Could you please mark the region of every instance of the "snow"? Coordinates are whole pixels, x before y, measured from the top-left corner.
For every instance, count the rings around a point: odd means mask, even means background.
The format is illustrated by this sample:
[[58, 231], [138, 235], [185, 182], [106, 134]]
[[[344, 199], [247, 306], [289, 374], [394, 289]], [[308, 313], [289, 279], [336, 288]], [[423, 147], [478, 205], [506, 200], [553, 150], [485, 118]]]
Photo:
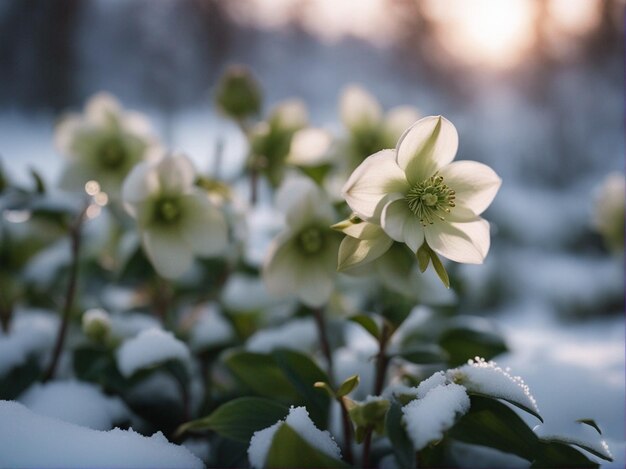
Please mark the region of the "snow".
[[492, 361], [487, 362], [483, 359], [477, 358], [474, 360], [470, 360], [468, 364], [456, 369], [448, 371], [449, 377], [455, 382], [464, 386], [468, 391], [483, 394], [489, 396], [503, 399], [520, 404], [534, 410], [539, 413], [536, 402], [528, 387], [524, 382], [521, 377], [509, 375], [509, 369], [503, 369]]
[[279, 421], [273, 425], [262, 430], [255, 432], [251, 439], [248, 451], [248, 455], [251, 466], [255, 468], [260, 468], [264, 467], [266, 458], [271, 446], [273, 438], [275, 434], [283, 423], [287, 424], [302, 438], [314, 448], [331, 457], [337, 459], [341, 459], [341, 452], [337, 444], [328, 431], [322, 431], [316, 428], [314, 424], [311, 420], [305, 407], [291, 407], [289, 414], [284, 421]]
[[248, 340], [245, 348], [253, 352], [266, 353], [278, 348], [285, 348], [305, 352], [309, 352], [314, 348], [317, 343], [317, 332], [315, 324], [312, 318], [306, 318], [302, 319], [296, 319], [278, 327], [262, 329], [254, 333]]
[[203, 463], [185, 448], [169, 443], [160, 432], [148, 437], [143, 436], [131, 430], [122, 430], [98, 431], [37, 414], [18, 403], [10, 401], [0, 401], [0, 467], [23, 468], [99, 468], [104, 467], [111, 468], [204, 468]]
[[235, 337], [235, 332], [232, 325], [221, 315], [214, 304], [203, 309], [192, 327], [190, 332], [189, 343], [190, 348], [194, 351], [199, 351], [227, 344], [233, 341]]
[[52, 348], [57, 334], [58, 326], [58, 317], [43, 310], [17, 310], [9, 333], [5, 334], [0, 329], [0, 376], [5, 375], [13, 369], [25, 363], [30, 356], [40, 355]]
[[54, 381], [43, 384], [36, 384], [31, 387], [18, 398], [21, 403], [37, 414], [54, 418], [67, 422], [97, 430], [109, 430], [117, 423], [128, 420], [130, 412], [120, 398], [105, 396], [97, 386], [89, 383], [70, 380], [72, 381]]
[[412, 442], [415, 450], [419, 451], [429, 444], [440, 440], [445, 432], [453, 426], [457, 418], [465, 414], [470, 409], [470, 401], [465, 388], [460, 385], [452, 383], [447, 385], [439, 385], [429, 390], [424, 397], [413, 400], [402, 408], [403, 417], [408, 435]]
[[418, 399], [423, 399], [430, 391], [438, 386], [447, 384], [448, 382], [446, 375], [442, 372], [436, 372], [430, 377], [419, 384], [416, 391]]
[[282, 420], [271, 426], [256, 432], [252, 436], [248, 450], [248, 457], [251, 467], [257, 469], [262, 469], [265, 465], [265, 461], [269, 452], [272, 442], [274, 436], [283, 423]]
[[141, 332], [150, 329], [161, 329], [161, 323], [154, 317], [146, 314], [129, 312], [127, 313], [123, 313], [111, 314], [110, 318], [111, 322], [110, 326], [111, 328], [110, 335], [119, 339], [126, 339], [133, 338]]
[[544, 440], [550, 440], [565, 441], [571, 444], [586, 447], [592, 449], [596, 452], [612, 459], [613, 457], [606, 442], [597, 431], [592, 426], [578, 422], [573, 422], [565, 428], [559, 425], [552, 425], [549, 421], [543, 424], [538, 426], [533, 429], [537, 435]]
[[141, 332], [135, 337], [124, 342], [118, 350], [116, 355], [118, 367], [120, 371], [125, 377], [129, 377], [141, 369], [152, 367], [171, 360], [178, 360], [187, 364], [190, 360], [190, 354], [189, 350], [185, 344], [174, 337], [173, 333], [157, 329], [148, 329]]

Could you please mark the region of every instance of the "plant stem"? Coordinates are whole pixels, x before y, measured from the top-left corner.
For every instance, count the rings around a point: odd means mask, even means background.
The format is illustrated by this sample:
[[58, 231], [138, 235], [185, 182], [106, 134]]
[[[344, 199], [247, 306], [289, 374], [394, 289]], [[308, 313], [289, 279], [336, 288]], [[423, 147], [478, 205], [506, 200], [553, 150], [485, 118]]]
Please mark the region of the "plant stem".
[[325, 317], [323, 308], [319, 307], [313, 309], [313, 314], [317, 326], [319, 339], [322, 351], [327, 362], [327, 373], [331, 387], [334, 387], [334, 369], [331, 349], [328, 338]]
[[[389, 361], [389, 359], [386, 354], [386, 349], [392, 332], [387, 322], [383, 322], [382, 330], [379, 339], [379, 350], [376, 359], [376, 373], [373, 394], [374, 396], [378, 396], [382, 393]], [[370, 461], [370, 450], [373, 431], [373, 428], [368, 428], [366, 432], [363, 445], [362, 460], [362, 467], [365, 468], [369, 467]]]
[[343, 450], [345, 461], [352, 466], [354, 458], [352, 450], [352, 439], [353, 429], [348, 411], [343, 400], [343, 398], [339, 398], [338, 401], [340, 405], [341, 411], [343, 429], [344, 451]]
[[82, 227], [86, 211], [89, 205], [87, 204], [78, 216], [74, 223], [70, 228], [71, 258], [70, 273], [65, 298], [61, 324], [56, 339], [53, 351], [52, 360], [43, 377], [44, 383], [53, 378], [56, 371], [67, 333], [68, 328], [77, 286], [79, 261], [81, 242]]

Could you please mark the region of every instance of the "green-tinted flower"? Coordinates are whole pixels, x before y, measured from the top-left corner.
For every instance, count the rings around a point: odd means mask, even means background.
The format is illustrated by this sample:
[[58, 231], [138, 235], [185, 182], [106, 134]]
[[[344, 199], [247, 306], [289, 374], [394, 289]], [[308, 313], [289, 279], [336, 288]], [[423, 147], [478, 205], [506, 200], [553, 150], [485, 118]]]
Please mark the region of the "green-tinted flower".
[[118, 194], [124, 179], [133, 167], [146, 158], [151, 147], [156, 144], [156, 140], [145, 117], [139, 113], [124, 110], [115, 98], [105, 93], [100, 93], [93, 96], [87, 103], [83, 115], [71, 114], [61, 120], [55, 131], [55, 140], [58, 151], [68, 160], [61, 177], [61, 187], [71, 190], [81, 190], [89, 180], [94, 180], [98, 182], [103, 191], [114, 197]]
[[420, 120], [405, 132], [398, 142], [395, 150], [383, 150], [367, 158], [352, 174], [343, 189], [344, 196], [351, 209], [361, 218], [380, 225], [387, 235], [395, 241], [406, 243], [415, 254], [425, 242], [429, 249], [451, 260], [464, 263], [482, 263], [490, 247], [489, 223], [479, 216], [489, 206], [500, 186], [501, 180], [492, 169], [485, 165], [474, 161], [463, 161], [453, 162], [458, 146], [458, 135], [453, 125], [444, 118], [432, 116]]
[[339, 241], [339, 235], [329, 227], [335, 216], [334, 210], [323, 192], [309, 179], [302, 177], [295, 177], [286, 181], [279, 189], [276, 199], [277, 206], [285, 215], [287, 227], [274, 239], [263, 267], [263, 278], [269, 291], [277, 295], [295, 295], [305, 304], [312, 307], [321, 306], [327, 302], [333, 290]]
[[223, 214], [213, 203], [206, 192], [195, 185], [196, 173], [189, 159], [185, 155], [166, 154], [158, 161], [153, 163], [145, 162], [138, 165], [133, 169], [124, 183], [123, 192], [123, 199], [128, 212], [137, 220], [145, 252], [159, 274], [167, 278], [177, 278], [188, 270], [195, 256], [204, 256], [219, 255], [228, 245], [228, 232], [226, 220]]

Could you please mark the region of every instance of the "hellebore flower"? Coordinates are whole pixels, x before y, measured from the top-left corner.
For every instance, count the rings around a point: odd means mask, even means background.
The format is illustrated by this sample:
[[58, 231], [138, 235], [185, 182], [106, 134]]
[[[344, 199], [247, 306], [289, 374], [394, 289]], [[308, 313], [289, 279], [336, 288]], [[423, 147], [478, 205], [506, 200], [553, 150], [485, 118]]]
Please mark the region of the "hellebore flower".
[[206, 256], [217, 255], [228, 246], [228, 229], [225, 216], [213, 203], [206, 192], [194, 185], [196, 173], [190, 160], [184, 155], [167, 153], [157, 162], [144, 162], [134, 167], [124, 182], [122, 194], [126, 209], [137, 221], [141, 235], [142, 245], [149, 259], [159, 274], [167, 278], [177, 278], [189, 269], [195, 256]]
[[296, 295], [306, 306], [317, 307], [324, 305], [332, 294], [336, 272], [336, 264], [340, 235], [331, 229], [330, 225], [335, 217], [335, 212], [321, 189], [310, 179], [303, 177], [294, 177], [285, 181], [277, 192], [276, 201], [277, 206], [285, 215], [287, 226], [273, 241], [263, 266], [263, 278], [269, 291], [276, 295]]
[[489, 206], [501, 184], [501, 180], [492, 169], [485, 165], [474, 161], [463, 161], [453, 162], [458, 146], [458, 136], [455, 127], [443, 117], [430, 116], [420, 120], [407, 130], [399, 140], [395, 150], [384, 150], [370, 156], [357, 167], [343, 187], [343, 194], [350, 208], [362, 219], [380, 225], [386, 234], [393, 240], [406, 243], [413, 252], [417, 253], [424, 243], [426, 248], [456, 262], [469, 263], [482, 263], [490, 247], [489, 223], [479, 216]]
[[145, 159], [148, 151], [157, 141], [153, 135], [149, 124], [143, 115], [136, 112], [124, 110], [114, 97], [105, 93], [98, 93], [87, 102], [83, 115], [71, 114], [62, 119], [55, 131], [55, 142], [58, 150], [67, 160], [61, 179], [61, 187], [71, 190], [81, 190], [89, 180], [97, 180], [103, 190], [115, 198], [118, 194], [125, 177], [135, 165]]

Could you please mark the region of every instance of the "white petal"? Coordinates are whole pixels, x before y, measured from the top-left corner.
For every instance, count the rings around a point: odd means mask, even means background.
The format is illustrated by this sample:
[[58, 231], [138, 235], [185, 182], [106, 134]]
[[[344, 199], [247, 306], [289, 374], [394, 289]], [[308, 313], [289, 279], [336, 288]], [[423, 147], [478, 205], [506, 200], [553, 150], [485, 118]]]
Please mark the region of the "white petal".
[[191, 249], [182, 239], [178, 230], [154, 228], [145, 230], [142, 237], [143, 245], [148, 256], [153, 265], [159, 274], [166, 278], [174, 279], [185, 273], [190, 267], [193, 260]]
[[413, 216], [406, 221], [403, 228], [403, 235], [404, 241], [415, 254], [419, 248], [423, 243], [425, 235], [424, 228], [420, 221]]
[[379, 204], [387, 195], [406, 192], [408, 188], [408, 183], [403, 172], [395, 162], [395, 152], [391, 150], [383, 150], [365, 159], [354, 171], [342, 189], [343, 195], [351, 209], [363, 218], [370, 219], [375, 216]]
[[181, 228], [181, 233], [184, 240], [188, 243], [195, 254], [208, 256], [215, 255], [222, 253], [228, 245], [228, 228], [226, 220], [221, 211], [213, 205], [206, 195], [199, 191], [194, 191], [194, 193], [183, 197], [181, 201], [185, 210], [185, 214]]
[[310, 178], [302, 176], [292, 176], [285, 180], [278, 189], [276, 195], [276, 207], [285, 214], [287, 223], [292, 230], [296, 230], [314, 221], [319, 221], [330, 224], [335, 217], [335, 213], [330, 202], [324, 193]]
[[441, 169], [439, 173], [444, 179], [444, 183], [456, 192], [456, 207], [451, 211], [455, 212], [459, 208], [466, 208], [472, 211], [476, 215], [480, 215], [492, 202], [501, 184], [501, 180], [498, 176], [489, 166], [473, 161], [460, 161], [452, 163]]
[[458, 134], [453, 124], [441, 116], [429, 116], [420, 120], [407, 130], [399, 140], [397, 146], [397, 164], [406, 172], [406, 177], [411, 184], [416, 184], [433, 175], [436, 171], [452, 161], [456, 154], [458, 146]]
[[89, 122], [102, 125], [109, 125], [115, 122], [118, 118], [121, 112], [121, 106], [118, 100], [111, 94], [104, 92], [99, 92], [90, 98], [85, 107], [85, 114]]
[[75, 139], [84, 127], [83, 119], [80, 115], [73, 113], [63, 116], [63, 117], [56, 126], [55, 131], [54, 140], [57, 151], [65, 157], [71, 160], [77, 159], [73, 151], [72, 147]]
[[298, 288], [299, 280], [298, 270], [304, 266], [298, 266], [299, 254], [295, 242], [291, 237], [291, 232], [284, 231], [273, 240], [263, 266], [262, 275], [265, 284], [269, 292], [274, 295], [283, 296], [290, 294], [295, 294]]
[[417, 109], [411, 106], [399, 106], [390, 109], [385, 117], [384, 125], [386, 133], [392, 141], [397, 141], [405, 131], [419, 120], [420, 114]]
[[156, 166], [162, 191], [167, 194], [181, 194], [187, 192], [192, 188], [196, 175], [194, 167], [191, 161], [186, 155], [180, 154], [167, 154]]
[[94, 170], [80, 161], [76, 161], [74, 162], [70, 162], [65, 165], [60, 176], [59, 187], [64, 190], [71, 191], [80, 191], [84, 190], [85, 184], [94, 177]]
[[301, 274], [305, 274], [301, 278], [298, 292], [298, 296], [302, 303], [310, 307], [320, 307], [327, 303], [332, 293], [334, 286], [335, 268], [333, 264], [329, 270], [327, 263], [321, 262], [315, 259], [305, 265]]
[[486, 256], [490, 246], [490, 242], [489, 223], [478, 216], [474, 221], [461, 223], [454, 223], [438, 222], [425, 228], [425, 236], [429, 246], [437, 253], [451, 260], [462, 263], [477, 264], [481, 264]]
[[338, 255], [338, 265], [337, 270], [342, 271], [360, 266], [370, 262], [378, 258], [388, 251], [393, 243], [392, 239], [385, 235], [370, 239], [358, 239], [348, 236], [344, 237], [340, 245]]
[[153, 165], [143, 162], [134, 166], [123, 182], [122, 191], [122, 198], [125, 204], [137, 204], [142, 202], [152, 195], [158, 192], [160, 186], [157, 174]]
[[382, 110], [376, 99], [360, 86], [356, 85], [350, 85], [343, 90], [340, 99], [340, 114], [342, 122], [348, 129], [352, 130], [366, 127], [376, 126], [380, 121], [382, 117]]
[[353, 223], [348, 220], [337, 224], [332, 228], [336, 229], [349, 236], [355, 238], [362, 240], [367, 239], [374, 239], [380, 237], [387, 237], [383, 229], [380, 225], [363, 221], [357, 223]]
[[289, 164], [307, 167], [310, 166], [318, 166], [328, 162], [331, 157], [330, 149], [333, 140], [331, 134], [323, 129], [313, 128], [307, 128], [298, 131], [294, 134], [291, 141], [290, 150], [286, 160]]
[[386, 203], [382, 210], [381, 219], [381, 224], [384, 231], [394, 240], [400, 242], [404, 242], [403, 231], [404, 233], [404, 226], [407, 220], [414, 216], [410, 210], [406, 202], [403, 198], [399, 198]]
[[294, 131], [302, 128], [306, 126], [308, 121], [308, 115], [305, 103], [299, 99], [291, 99], [278, 103], [270, 113], [269, 121], [281, 129], [290, 131]]

